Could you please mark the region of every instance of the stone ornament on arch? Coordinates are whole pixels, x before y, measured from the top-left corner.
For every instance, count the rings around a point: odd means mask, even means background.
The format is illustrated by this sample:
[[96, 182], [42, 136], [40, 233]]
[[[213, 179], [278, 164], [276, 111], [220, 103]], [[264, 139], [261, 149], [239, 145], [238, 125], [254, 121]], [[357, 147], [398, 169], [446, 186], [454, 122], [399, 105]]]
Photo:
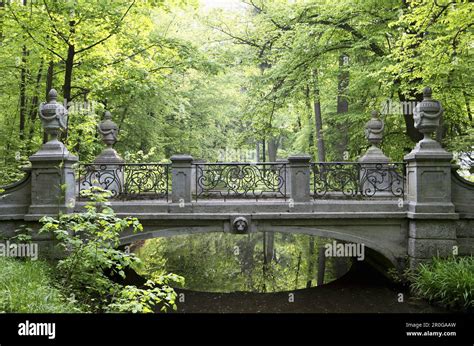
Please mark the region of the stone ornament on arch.
[[234, 218], [232, 222], [232, 229], [235, 233], [244, 234], [249, 233], [250, 229], [250, 224], [246, 217], [240, 216], [235, 218]]

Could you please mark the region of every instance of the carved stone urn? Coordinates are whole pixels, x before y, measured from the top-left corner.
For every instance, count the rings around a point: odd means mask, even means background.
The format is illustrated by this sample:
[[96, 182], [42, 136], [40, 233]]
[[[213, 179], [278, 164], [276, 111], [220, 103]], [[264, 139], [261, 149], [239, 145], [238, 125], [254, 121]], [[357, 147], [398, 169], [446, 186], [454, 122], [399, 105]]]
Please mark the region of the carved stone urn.
[[67, 126], [67, 118], [68, 112], [66, 108], [61, 104], [57, 102], [58, 95], [56, 89], [51, 89], [48, 95], [48, 99], [46, 103], [41, 103], [39, 107], [39, 114], [44, 130], [47, 134], [51, 136], [50, 142], [56, 142], [60, 132], [65, 131]]
[[423, 141], [433, 141], [430, 136], [439, 127], [440, 119], [443, 113], [443, 109], [440, 102], [436, 100], [432, 99], [432, 90], [430, 87], [426, 87], [423, 92], [423, 100], [415, 107], [414, 112], [414, 125], [416, 129], [423, 133], [424, 137]]
[[367, 123], [365, 129], [365, 134], [367, 139], [371, 146], [367, 151], [364, 156], [359, 159], [359, 162], [372, 163], [384, 163], [389, 162], [389, 159], [384, 155], [382, 151], [379, 147], [382, 142], [383, 138], [384, 126], [384, 121], [380, 117], [379, 112], [374, 110], [371, 114], [371, 119]]
[[106, 111], [104, 116], [104, 120], [98, 125], [98, 130], [102, 137], [103, 142], [110, 148], [111, 147], [117, 142], [118, 130], [119, 132], [118, 127], [112, 120], [112, 116], [110, 112]]
[[371, 114], [371, 119], [367, 122], [365, 130], [366, 137], [369, 142], [373, 145], [378, 147], [381, 143], [383, 138], [384, 124], [383, 120], [381, 120], [378, 111], [374, 110]]
[[120, 163], [124, 162], [117, 152], [113, 149], [113, 145], [117, 142], [118, 138], [119, 129], [115, 122], [113, 122], [112, 118], [112, 114], [107, 110], [104, 115], [104, 120], [98, 124], [98, 131], [102, 138], [102, 140], [107, 147], [102, 151], [100, 155], [96, 158], [95, 163], [109, 164]]
[[453, 155], [445, 151], [437, 141], [431, 138], [431, 134], [435, 132], [439, 126], [443, 111], [442, 105], [439, 101], [432, 99], [432, 90], [430, 87], [426, 87], [423, 92], [423, 100], [414, 109], [414, 127], [423, 133], [424, 138], [418, 142], [413, 150], [409, 154], [405, 156], [405, 160], [413, 159], [417, 156], [427, 156], [434, 155], [439, 158], [443, 157], [449, 160]]

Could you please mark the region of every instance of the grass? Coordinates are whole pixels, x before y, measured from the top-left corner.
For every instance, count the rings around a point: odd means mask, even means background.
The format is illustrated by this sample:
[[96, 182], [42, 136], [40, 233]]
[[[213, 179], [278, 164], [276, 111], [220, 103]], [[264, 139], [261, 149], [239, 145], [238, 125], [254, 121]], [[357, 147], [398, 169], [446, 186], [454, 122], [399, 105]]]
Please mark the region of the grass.
[[454, 257], [446, 259], [435, 258], [432, 263], [425, 265], [421, 265], [417, 272], [412, 275], [411, 282], [412, 280], [411, 288], [415, 294], [430, 301], [440, 303], [445, 306], [453, 308], [459, 308], [471, 311], [474, 307], [474, 257], [469, 256], [467, 257]]
[[52, 276], [52, 269], [46, 262], [40, 261], [22, 260], [4, 257], [0, 257], [0, 312], [13, 313], [56, 313], [79, 312], [74, 303], [66, 298], [59, 289], [54, 286]]

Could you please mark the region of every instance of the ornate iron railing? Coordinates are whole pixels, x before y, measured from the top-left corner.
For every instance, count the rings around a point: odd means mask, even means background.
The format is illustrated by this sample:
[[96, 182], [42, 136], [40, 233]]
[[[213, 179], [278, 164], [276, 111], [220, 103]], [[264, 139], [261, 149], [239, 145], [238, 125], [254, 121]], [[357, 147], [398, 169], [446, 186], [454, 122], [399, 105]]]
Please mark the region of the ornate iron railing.
[[352, 197], [359, 197], [388, 196], [403, 197], [405, 189], [405, 163], [365, 163], [343, 162], [318, 162], [311, 164], [312, 184], [312, 193], [314, 199], [325, 197], [339, 197], [343, 198]]
[[287, 163], [207, 163], [205, 164], [193, 164], [195, 179], [194, 194], [196, 200], [203, 198], [222, 198], [226, 199], [235, 198], [253, 198], [257, 199], [266, 198], [287, 198]]
[[128, 163], [124, 164], [85, 164], [79, 165], [78, 172], [78, 186], [79, 196], [81, 196], [81, 191], [89, 189], [94, 186], [98, 186], [112, 193], [112, 198], [125, 199], [168, 199], [170, 187], [170, 164], [153, 164]]

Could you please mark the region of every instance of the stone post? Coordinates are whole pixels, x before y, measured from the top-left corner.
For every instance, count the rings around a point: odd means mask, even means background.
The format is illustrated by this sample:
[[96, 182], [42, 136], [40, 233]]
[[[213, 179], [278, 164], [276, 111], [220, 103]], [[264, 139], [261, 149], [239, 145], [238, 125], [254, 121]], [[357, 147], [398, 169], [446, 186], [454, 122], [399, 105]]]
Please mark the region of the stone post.
[[398, 188], [403, 188], [403, 182], [400, 183], [401, 186], [393, 186], [393, 177], [390, 173], [388, 164], [390, 160], [382, 151], [380, 147], [383, 140], [384, 122], [380, 117], [379, 112], [374, 110], [371, 115], [371, 119], [367, 122], [365, 130], [366, 137], [371, 146], [366, 152], [358, 161], [360, 164], [360, 191], [363, 195], [367, 195], [371, 196], [376, 195], [388, 195], [392, 192], [390, 190], [394, 191]]
[[171, 157], [172, 181], [172, 202], [175, 203], [190, 203], [192, 199], [192, 192], [191, 188], [192, 184], [192, 167], [193, 157], [189, 155], [175, 155]]
[[52, 88], [48, 95], [48, 102], [40, 104], [39, 115], [46, 133], [50, 136], [50, 140], [41, 147], [39, 151], [32, 155], [29, 159], [32, 165], [31, 196], [31, 204], [29, 208], [28, 214], [24, 219], [34, 220], [45, 215], [53, 215], [62, 212], [72, 212], [75, 205], [75, 188], [76, 184], [74, 171], [72, 165], [78, 161], [77, 157], [70, 154], [64, 144], [58, 140], [59, 133], [66, 129], [67, 119], [67, 109], [57, 102], [57, 91]]
[[290, 198], [295, 202], [308, 202], [311, 200], [310, 189], [310, 164], [311, 156], [302, 154], [304, 155], [292, 156], [288, 158], [289, 182], [290, 192], [289, 190]]
[[93, 184], [112, 192], [114, 196], [124, 192], [124, 180], [125, 174], [123, 165], [124, 161], [112, 146], [118, 141], [119, 128], [112, 120], [112, 116], [110, 112], [106, 111], [104, 116], [104, 120], [98, 125], [98, 131], [102, 138], [102, 140], [106, 147], [97, 157], [94, 161], [96, 165], [94, 169], [101, 172], [102, 179]]
[[104, 120], [98, 125], [98, 131], [102, 138], [102, 140], [107, 147], [101, 152], [94, 162], [100, 164], [120, 164], [125, 162], [113, 148], [118, 139], [119, 129], [117, 125], [112, 121], [112, 116], [110, 112], [106, 111], [104, 116]]
[[434, 140], [429, 136], [438, 128], [443, 111], [440, 102], [432, 99], [432, 92], [430, 88], [425, 88], [423, 101], [416, 106], [414, 110], [415, 127], [425, 136], [405, 158], [407, 165], [407, 195], [409, 226], [408, 252], [410, 259], [410, 266], [414, 267], [421, 262], [429, 261], [433, 256], [451, 256], [457, 243], [455, 225], [453, 220], [459, 217], [454, 212], [454, 206], [451, 199], [451, 164], [452, 154], [443, 149], [439, 143]]

